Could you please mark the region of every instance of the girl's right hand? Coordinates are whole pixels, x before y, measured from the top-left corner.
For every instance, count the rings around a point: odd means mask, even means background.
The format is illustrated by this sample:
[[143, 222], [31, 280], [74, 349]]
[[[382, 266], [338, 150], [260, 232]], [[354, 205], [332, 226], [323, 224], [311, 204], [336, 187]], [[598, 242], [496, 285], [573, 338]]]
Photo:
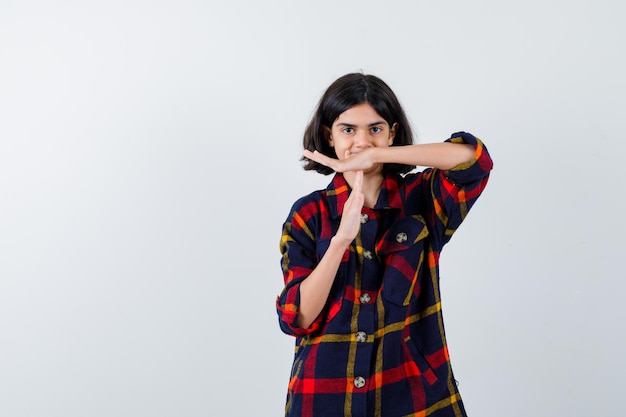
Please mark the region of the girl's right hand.
[[363, 179], [363, 170], [355, 171], [354, 186], [347, 200], [344, 205], [343, 212], [339, 228], [335, 236], [348, 246], [356, 237], [361, 227], [361, 211], [364, 204], [364, 195], [362, 191]]
[[373, 152], [377, 151], [378, 148], [369, 148], [355, 154], [352, 154], [347, 150], [343, 159], [332, 158], [325, 155], [318, 151], [313, 152], [308, 150], [303, 150], [303, 156], [330, 168], [337, 172], [342, 172], [362, 170], [367, 171], [375, 165], [373, 158]]

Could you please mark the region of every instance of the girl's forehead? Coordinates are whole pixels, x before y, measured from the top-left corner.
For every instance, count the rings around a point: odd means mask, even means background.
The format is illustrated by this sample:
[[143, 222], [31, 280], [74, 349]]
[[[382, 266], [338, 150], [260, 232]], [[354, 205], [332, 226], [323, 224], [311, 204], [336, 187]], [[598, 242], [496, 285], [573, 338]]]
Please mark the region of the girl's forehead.
[[350, 107], [339, 115], [333, 124], [346, 123], [357, 125], [358, 124], [364, 124], [369, 125], [375, 123], [386, 123], [385, 119], [374, 109], [370, 103], [362, 103]]

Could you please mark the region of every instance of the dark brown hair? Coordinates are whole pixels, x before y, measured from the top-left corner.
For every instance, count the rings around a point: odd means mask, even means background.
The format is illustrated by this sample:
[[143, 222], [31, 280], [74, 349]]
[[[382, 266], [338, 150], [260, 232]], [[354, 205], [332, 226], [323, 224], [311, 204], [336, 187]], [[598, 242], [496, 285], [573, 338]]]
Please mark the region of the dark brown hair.
[[[413, 145], [413, 138], [412, 131], [403, 109], [394, 93], [386, 83], [376, 76], [359, 73], [350, 73], [339, 78], [330, 85], [321, 98], [315, 112], [304, 133], [303, 142], [304, 148], [313, 151], [317, 151], [329, 157], [337, 158], [334, 148], [329, 145], [327, 136], [324, 127], [330, 128], [339, 115], [353, 106], [364, 103], [369, 103], [381, 117], [383, 117], [390, 127], [397, 123], [396, 132], [392, 146]], [[313, 170], [326, 175], [335, 172], [330, 168], [304, 157], [304, 170]], [[384, 170], [388, 172], [406, 173], [415, 167], [409, 165], [397, 164], [385, 164]]]

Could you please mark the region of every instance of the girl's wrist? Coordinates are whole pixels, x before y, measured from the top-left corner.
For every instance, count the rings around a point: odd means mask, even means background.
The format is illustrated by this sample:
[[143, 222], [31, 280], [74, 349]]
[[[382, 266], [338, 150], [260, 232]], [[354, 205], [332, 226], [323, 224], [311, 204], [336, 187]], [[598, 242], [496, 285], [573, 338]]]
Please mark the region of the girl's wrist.
[[330, 246], [328, 247], [333, 247], [333, 246], [337, 247], [338, 250], [345, 251], [346, 247], [347, 249], [351, 243], [353, 239], [349, 240], [340, 236], [336, 234], [331, 239]]
[[370, 156], [372, 164], [379, 164], [384, 162], [383, 154], [386, 149], [387, 148], [383, 148], [373, 147], [375, 148], [371, 148], [371, 156]]

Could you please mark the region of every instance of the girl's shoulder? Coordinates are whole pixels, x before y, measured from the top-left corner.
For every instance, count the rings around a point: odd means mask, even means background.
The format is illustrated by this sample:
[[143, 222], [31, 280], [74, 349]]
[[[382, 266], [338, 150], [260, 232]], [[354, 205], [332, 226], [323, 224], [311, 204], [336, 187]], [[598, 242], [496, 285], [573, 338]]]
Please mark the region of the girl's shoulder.
[[297, 216], [308, 218], [315, 214], [320, 212], [320, 206], [326, 204], [327, 198], [327, 189], [321, 189], [310, 192], [310, 193], [299, 198], [293, 203], [288, 216], [290, 218]]
[[336, 174], [326, 188], [313, 191], [308, 194], [301, 197], [294, 202], [290, 212], [292, 215], [296, 213], [302, 213], [309, 217], [315, 214], [329, 214], [334, 217], [340, 212], [338, 205], [343, 205], [349, 193], [347, 184], [341, 174]]

